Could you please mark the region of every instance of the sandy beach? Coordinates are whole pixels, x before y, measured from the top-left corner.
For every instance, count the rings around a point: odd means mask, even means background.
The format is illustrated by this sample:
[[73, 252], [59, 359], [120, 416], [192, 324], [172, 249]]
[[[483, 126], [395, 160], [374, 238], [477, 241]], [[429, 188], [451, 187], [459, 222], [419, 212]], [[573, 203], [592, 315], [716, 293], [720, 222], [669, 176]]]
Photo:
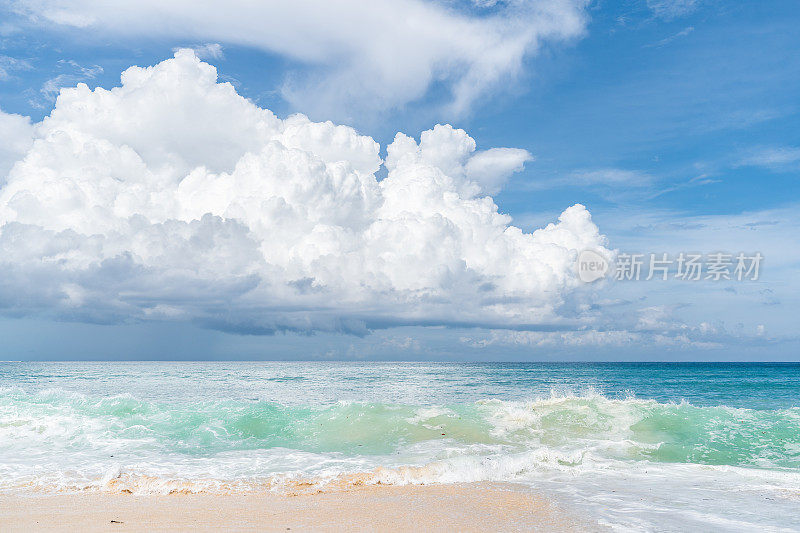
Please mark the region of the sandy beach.
[[137, 495], [108, 493], [96, 491], [70, 494], [46, 494], [36, 493], [0, 495], [0, 529], [6, 532], [55, 531], [187, 531], [191, 530], [280, 531], [367, 531], [379, 529], [383, 531], [435, 531], [448, 530], [471, 531], [585, 531], [593, 529], [591, 524], [569, 515], [547, 498], [510, 484], [468, 483], [464, 484], [413, 486], [366, 486], [328, 492], [282, 495], [273, 493]]

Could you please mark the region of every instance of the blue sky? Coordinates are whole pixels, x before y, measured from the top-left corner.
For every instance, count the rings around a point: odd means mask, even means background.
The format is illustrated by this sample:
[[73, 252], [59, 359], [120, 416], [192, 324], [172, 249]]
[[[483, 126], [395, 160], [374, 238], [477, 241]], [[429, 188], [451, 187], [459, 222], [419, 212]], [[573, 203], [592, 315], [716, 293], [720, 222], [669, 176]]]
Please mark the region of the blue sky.
[[[465, 105], [452, 104], [460, 74], [445, 70], [423, 82], [408, 73], [386, 86], [365, 84], [363, 98], [339, 89], [339, 80], [351, 77], [356, 91], [365, 77], [391, 77], [394, 68], [414, 72], [418, 58], [405, 40], [389, 44], [380, 73], [360, 55], [365, 43], [342, 43], [338, 34], [328, 38], [342, 49], [321, 61], [316, 50], [233, 36], [230, 31], [180, 28], [152, 29], [146, 24], [151, 12], [133, 13], [130, 30], [114, 31], [115, 16], [92, 12], [92, 3], [82, 3], [66, 15], [59, 2], [10, 2], [0, 7], [0, 110], [40, 121], [52, 111], [59, 88], [84, 82], [90, 87], [118, 87], [120, 73], [131, 65], [151, 66], [171, 57], [175, 48], [192, 47], [246, 98], [282, 117], [300, 111], [313, 120], [346, 124], [380, 142], [382, 158], [398, 130], [418, 138], [419, 132], [443, 122], [465, 130], [480, 148], [509, 147], [525, 149], [535, 158], [511, 177], [493, 201], [524, 230], [532, 231], [554, 221], [570, 204], [584, 204], [613, 249], [646, 253], [693, 251], [763, 252], [764, 274], [758, 282], [686, 284], [681, 282], [612, 284], [597, 289], [593, 304], [603, 318], [589, 330], [632, 332], [630, 340], [598, 343], [559, 335], [515, 335], [493, 323], [464, 329], [455, 323], [378, 328], [357, 335], [320, 331], [241, 336], [192, 323], [122, 317], [100, 326], [93, 320], [12, 309], [0, 319], [4, 348], [0, 358], [232, 358], [571, 359], [797, 359], [796, 315], [800, 310], [798, 230], [800, 225], [800, 140], [798, 96], [800, 92], [800, 9], [796, 2], [727, 2], [704, 0], [631, 0], [570, 3], [582, 17], [579, 27], [558, 28], [560, 37], [544, 37], [521, 57], [520, 64], [493, 81], [479, 82]], [[435, 8], [479, 25], [514, 5], [441, 1]], [[656, 327], [641, 329], [643, 315], [658, 315]], [[670, 337], [667, 343], [653, 342], [651, 334]], [[469, 56], [465, 64], [481, 64], [480, 57]], [[535, 12], [521, 11], [516, 15], [535, 17]], [[300, 23], [297, 32], [314, 30]]]

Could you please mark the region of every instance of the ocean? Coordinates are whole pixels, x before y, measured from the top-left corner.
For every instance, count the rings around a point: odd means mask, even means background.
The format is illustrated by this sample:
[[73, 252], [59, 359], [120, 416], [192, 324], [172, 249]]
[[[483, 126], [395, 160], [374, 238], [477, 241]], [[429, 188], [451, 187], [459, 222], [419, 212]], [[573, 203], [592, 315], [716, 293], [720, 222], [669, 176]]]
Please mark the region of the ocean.
[[434, 483], [498, 481], [521, 483], [551, 496], [564, 505], [617, 531], [800, 531], [800, 364], [702, 363], [482, 363], [280, 362], [5, 362], [0, 363], [0, 490], [107, 490], [157, 494], [178, 491], [237, 491], [265, 485], [276, 491], [301, 481], [325, 485], [346, 474], [368, 473], [371, 481], [385, 483]]

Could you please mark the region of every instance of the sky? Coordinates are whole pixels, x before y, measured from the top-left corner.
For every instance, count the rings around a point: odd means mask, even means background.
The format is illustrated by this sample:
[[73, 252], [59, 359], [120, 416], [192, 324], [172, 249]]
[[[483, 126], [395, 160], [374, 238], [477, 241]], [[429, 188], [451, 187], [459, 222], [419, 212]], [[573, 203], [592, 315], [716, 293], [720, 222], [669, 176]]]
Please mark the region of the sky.
[[[22, 0], [0, 3], [0, 267], [0, 359], [269, 359], [534, 360], [798, 360], [800, 186], [800, 61], [800, 7], [792, 1], [639, 0], [373, 1], [229, 2], [224, 8], [203, 2], [120, 2]], [[757, 279], [676, 278], [679, 254], [700, 254], [706, 268], [715, 253], [732, 256], [763, 257]], [[586, 284], [577, 273], [577, 254], [590, 249], [610, 266], [606, 278]], [[642, 280], [615, 280], [615, 270], [631, 254], [643, 257]], [[671, 260], [667, 278], [646, 280], [651, 254]]]

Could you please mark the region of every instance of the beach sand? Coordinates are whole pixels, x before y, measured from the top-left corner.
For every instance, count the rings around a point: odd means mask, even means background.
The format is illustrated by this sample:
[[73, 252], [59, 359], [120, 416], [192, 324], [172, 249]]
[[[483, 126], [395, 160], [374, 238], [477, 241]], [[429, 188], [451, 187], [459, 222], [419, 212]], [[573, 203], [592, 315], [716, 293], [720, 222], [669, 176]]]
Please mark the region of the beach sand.
[[8, 532], [55, 531], [187, 531], [191, 530], [280, 531], [430, 531], [434, 530], [483, 531], [588, 531], [599, 529], [565, 512], [549, 499], [511, 484], [465, 483], [465, 484], [397, 486], [369, 485], [342, 490], [284, 495], [268, 492], [255, 492], [235, 494], [210, 494], [131, 495], [108, 492], [0, 494], [0, 530]]

